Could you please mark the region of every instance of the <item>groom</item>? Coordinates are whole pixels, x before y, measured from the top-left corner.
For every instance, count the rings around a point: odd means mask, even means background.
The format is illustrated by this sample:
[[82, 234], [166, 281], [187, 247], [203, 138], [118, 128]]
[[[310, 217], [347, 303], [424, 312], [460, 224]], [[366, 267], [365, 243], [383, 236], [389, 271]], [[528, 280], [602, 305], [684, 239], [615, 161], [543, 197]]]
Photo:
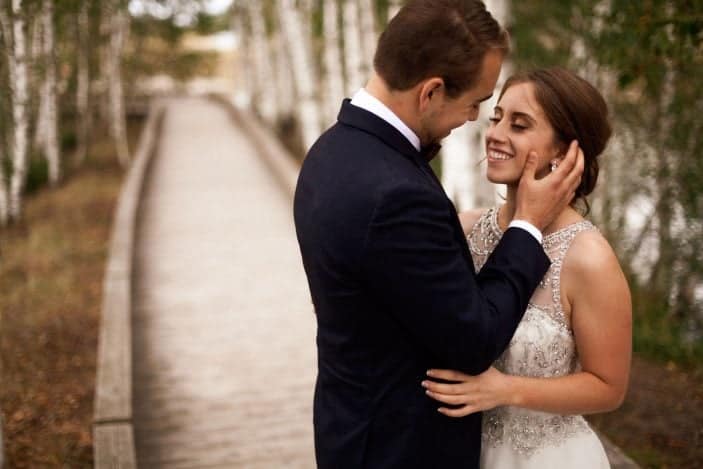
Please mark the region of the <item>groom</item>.
[[481, 420], [480, 413], [454, 420], [437, 412], [437, 403], [426, 396], [420, 384], [429, 368], [457, 369], [475, 375], [487, 369], [508, 344], [533, 292], [550, 265], [541, 245], [541, 231], [569, 201], [581, 175], [582, 159], [572, 149], [555, 173], [535, 181], [536, 158], [527, 161], [515, 219], [479, 275], [475, 275], [468, 247], [455, 210], [428, 164], [438, 147], [437, 142], [449, 134], [451, 130], [477, 118], [480, 103], [492, 95], [508, 45], [508, 36], [478, 0], [410, 0], [390, 23], [380, 38], [374, 60], [375, 73], [366, 86], [342, 104], [337, 123], [320, 137], [308, 153], [299, 177], [294, 206], [296, 230], [317, 318], [318, 373], [314, 404], [315, 449], [319, 468], [479, 468]]

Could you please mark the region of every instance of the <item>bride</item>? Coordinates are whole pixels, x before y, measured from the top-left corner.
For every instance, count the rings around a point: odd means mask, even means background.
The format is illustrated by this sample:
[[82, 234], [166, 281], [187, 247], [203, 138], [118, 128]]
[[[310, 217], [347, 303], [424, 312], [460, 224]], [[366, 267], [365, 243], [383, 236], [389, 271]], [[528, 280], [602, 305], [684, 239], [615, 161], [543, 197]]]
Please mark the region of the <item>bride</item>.
[[622, 403], [627, 387], [631, 353], [631, 304], [628, 286], [614, 253], [602, 235], [579, 211], [588, 212], [586, 197], [595, 187], [599, 169], [598, 158], [611, 134], [605, 101], [592, 85], [567, 70], [554, 68], [511, 77], [503, 87], [486, 136], [487, 176], [490, 181], [507, 185], [507, 197], [504, 204], [495, 208], [462, 212], [460, 216], [477, 272], [483, 266], [513, 217], [517, 190], [528, 154], [535, 152], [539, 159], [538, 179], [556, 167], [568, 148], [576, 140], [584, 153], [585, 171], [573, 201], [544, 231], [543, 247], [553, 263], [532, 297], [521, 323], [508, 347], [493, 366], [478, 377], [451, 370], [429, 370], [429, 379], [422, 383], [430, 397], [448, 406], [439, 407], [439, 412], [457, 418], [483, 410], [481, 467], [486, 469], [609, 468], [609, 463], [600, 441], [581, 415], [614, 410]]

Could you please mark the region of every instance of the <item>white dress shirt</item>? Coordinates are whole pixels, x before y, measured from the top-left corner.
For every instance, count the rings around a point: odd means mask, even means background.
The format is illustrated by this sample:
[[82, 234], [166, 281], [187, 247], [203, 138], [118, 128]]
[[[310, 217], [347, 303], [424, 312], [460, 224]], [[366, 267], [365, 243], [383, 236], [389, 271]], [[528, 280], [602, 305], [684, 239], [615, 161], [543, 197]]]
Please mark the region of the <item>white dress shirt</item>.
[[[370, 94], [365, 88], [360, 88], [353, 96], [351, 100], [351, 104], [366, 110], [384, 120], [398, 130], [413, 146], [419, 152], [421, 149], [420, 138], [389, 108], [377, 98]], [[525, 230], [537, 240], [542, 245], [543, 236], [540, 230], [530, 223], [523, 220], [514, 220], [510, 222], [509, 227], [513, 227]]]

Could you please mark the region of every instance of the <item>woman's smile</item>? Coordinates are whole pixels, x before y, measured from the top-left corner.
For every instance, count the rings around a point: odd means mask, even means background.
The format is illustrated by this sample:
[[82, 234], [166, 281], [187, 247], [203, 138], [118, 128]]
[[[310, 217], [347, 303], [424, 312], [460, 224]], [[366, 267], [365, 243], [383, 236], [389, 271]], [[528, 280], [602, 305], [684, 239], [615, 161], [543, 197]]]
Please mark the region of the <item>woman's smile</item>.
[[505, 161], [514, 158], [514, 155], [509, 154], [505, 152], [495, 149], [488, 148], [487, 152], [487, 156], [489, 161]]

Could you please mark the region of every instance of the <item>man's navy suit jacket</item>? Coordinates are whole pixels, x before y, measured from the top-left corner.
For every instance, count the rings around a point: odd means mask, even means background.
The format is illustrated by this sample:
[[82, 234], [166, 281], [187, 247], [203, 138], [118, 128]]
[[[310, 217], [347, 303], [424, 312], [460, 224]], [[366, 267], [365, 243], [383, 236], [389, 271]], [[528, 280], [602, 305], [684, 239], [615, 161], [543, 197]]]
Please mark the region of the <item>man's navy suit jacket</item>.
[[525, 230], [509, 228], [479, 274], [475, 274], [468, 246], [453, 205], [447, 197], [426, 160], [397, 129], [375, 115], [345, 100], [335, 125], [325, 132], [310, 150], [302, 166], [296, 190], [294, 208], [296, 230], [317, 319], [318, 373], [314, 401], [314, 427], [317, 464], [321, 468], [479, 468], [481, 414], [453, 419], [436, 412], [440, 404], [426, 396], [421, 384], [429, 368], [449, 368], [476, 375], [487, 369], [508, 344], [526, 308], [530, 296], [549, 267], [549, 261], [539, 243]]

